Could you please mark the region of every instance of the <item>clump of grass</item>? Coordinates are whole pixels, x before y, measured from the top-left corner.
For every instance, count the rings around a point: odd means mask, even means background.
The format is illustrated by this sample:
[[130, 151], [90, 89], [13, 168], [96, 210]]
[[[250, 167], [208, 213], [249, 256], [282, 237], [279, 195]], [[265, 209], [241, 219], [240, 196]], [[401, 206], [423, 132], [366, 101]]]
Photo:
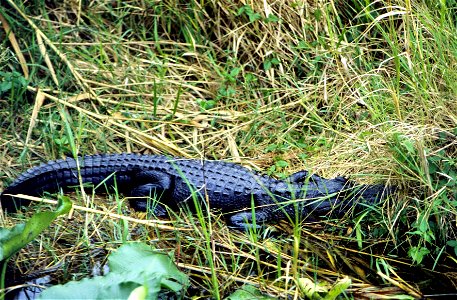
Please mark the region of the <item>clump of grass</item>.
[[[343, 274], [351, 276], [352, 284], [347, 292], [355, 296], [376, 293], [408, 294], [414, 297], [450, 288], [455, 280], [444, 275], [455, 267], [456, 234], [451, 222], [456, 216], [455, 174], [457, 107], [456, 7], [451, 2], [383, 1], [274, 2], [252, 1], [247, 5], [223, 1], [134, 1], [129, 4], [106, 2], [46, 4], [8, 2], [0, 11], [2, 16], [0, 80], [12, 84], [0, 84], [0, 143], [2, 147], [0, 174], [4, 187], [21, 171], [39, 162], [68, 155], [128, 151], [233, 160], [278, 177], [306, 168], [325, 177], [344, 175], [362, 183], [385, 182], [401, 187], [397, 198], [354, 218], [280, 225], [269, 228], [287, 234], [264, 236], [229, 231], [216, 214], [209, 219], [181, 214], [176, 218], [175, 231], [152, 230], [138, 221], [115, 221], [100, 213], [75, 213], [74, 228], [64, 221], [19, 255], [15, 263], [20, 270], [39, 269], [44, 266], [63, 263], [61, 280], [86, 276], [108, 250], [125, 240], [136, 239], [148, 241], [164, 251], [174, 250], [178, 265], [190, 274], [196, 291], [215, 298], [226, 296], [237, 285], [250, 283], [277, 297], [303, 296], [303, 279], [333, 283]], [[105, 209], [126, 213], [114, 199], [95, 202]], [[100, 253], [88, 258], [87, 252]], [[14, 221], [8, 216], [4, 224]], [[77, 230], [83, 224], [84, 234]], [[146, 217], [134, 214], [138, 220]]]

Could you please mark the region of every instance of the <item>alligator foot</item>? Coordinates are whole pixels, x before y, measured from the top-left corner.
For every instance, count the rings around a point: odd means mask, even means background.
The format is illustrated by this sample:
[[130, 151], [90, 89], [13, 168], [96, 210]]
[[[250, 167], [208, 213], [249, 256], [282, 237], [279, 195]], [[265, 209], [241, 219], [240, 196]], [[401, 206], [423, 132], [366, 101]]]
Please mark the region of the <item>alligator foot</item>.
[[255, 209], [255, 221], [254, 223], [253, 213], [250, 211], [245, 211], [233, 214], [229, 218], [229, 222], [230, 226], [235, 228], [241, 231], [247, 231], [250, 229], [258, 229], [262, 228], [264, 224], [271, 222], [272, 216], [271, 210], [261, 209]]

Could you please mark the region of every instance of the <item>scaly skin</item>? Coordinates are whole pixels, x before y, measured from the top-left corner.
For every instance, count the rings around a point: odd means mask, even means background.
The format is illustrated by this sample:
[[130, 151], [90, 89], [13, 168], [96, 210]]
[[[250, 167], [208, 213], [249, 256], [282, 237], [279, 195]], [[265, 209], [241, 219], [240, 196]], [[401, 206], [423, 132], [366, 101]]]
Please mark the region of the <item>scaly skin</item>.
[[[256, 208], [256, 224], [288, 218], [295, 218], [297, 211], [301, 218], [311, 217], [315, 218], [331, 212], [338, 215], [344, 213], [360, 202], [371, 203], [379, 202], [388, 194], [383, 185], [373, 185], [357, 186], [344, 178], [326, 179], [303, 171], [294, 174], [286, 180], [278, 180], [255, 173], [237, 164], [219, 161], [188, 159], [155, 155], [143, 155], [122, 153], [87, 156], [78, 159], [78, 163], [72, 158], [48, 162], [25, 172], [8, 187], [0, 196], [2, 207], [8, 211], [12, 211], [28, 202], [6, 194], [23, 194], [39, 196], [45, 192], [56, 193], [59, 189], [68, 190], [79, 185], [78, 166], [83, 184], [90, 184], [103, 192], [115, 185], [119, 192], [128, 196], [143, 197], [131, 199], [131, 207], [144, 211], [147, 207], [147, 196], [158, 196], [160, 202], [174, 209], [186, 202], [192, 207], [194, 195], [200, 200], [209, 199], [210, 207], [230, 215], [229, 223], [239, 228], [245, 228], [253, 225], [251, 209], [253, 203]], [[154, 208], [158, 215], [164, 214], [165, 210], [160, 204]]]

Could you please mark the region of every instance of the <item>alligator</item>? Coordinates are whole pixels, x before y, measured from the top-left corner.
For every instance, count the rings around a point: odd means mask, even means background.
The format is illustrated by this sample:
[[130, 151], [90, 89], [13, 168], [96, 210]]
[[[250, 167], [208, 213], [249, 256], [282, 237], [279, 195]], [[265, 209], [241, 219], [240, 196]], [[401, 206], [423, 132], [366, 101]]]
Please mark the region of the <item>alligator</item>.
[[[342, 177], [326, 179], [302, 170], [282, 180], [276, 179], [250, 170], [238, 164], [221, 161], [190, 159], [160, 155], [144, 155], [129, 153], [105, 154], [55, 160], [27, 170], [0, 194], [0, 202], [4, 210], [12, 212], [29, 202], [13, 195], [22, 194], [41, 196], [46, 192], [53, 193], [70, 190], [83, 184], [84, 188], [95, 187], [97, 192], [108, 192], [115, 187], [118, 192], [128, 197], [132, 209], [153, 212], [157, 217], [166, 215], [166, 205], [170, 209], [178, 209], [184, 204], [195, 209], [196, 201], [203, 205], [208, 204], [210, 208], [218, 210], [226, 215], [229, 225], [240, 229], [254, 227], [284, 219], [296, 220], [296, 217], [317, 219], [326, 216], [339, 217], [357, 208], [378, 203], [391, 193], [389, 187], [382, 185], [359, 185]], [[255, 214], [251, 213], [254, 207]]]

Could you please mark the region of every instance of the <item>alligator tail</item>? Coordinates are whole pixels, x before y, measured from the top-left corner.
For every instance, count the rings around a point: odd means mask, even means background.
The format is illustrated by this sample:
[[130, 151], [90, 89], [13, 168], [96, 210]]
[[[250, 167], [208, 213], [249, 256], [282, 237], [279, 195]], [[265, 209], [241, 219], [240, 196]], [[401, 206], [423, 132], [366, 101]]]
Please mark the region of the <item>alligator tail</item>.
[[[32, 196], [41, 196], [44, 192], [55, 193], [61, 190], [69, 190], [79, 185], [81, 179], [83, 184], [90, 183], [94, 186], [104, 182], [107, 187], [113, 185], [115, 177], [116, 183], [120, 186], [124, 185], [128, 180], [127, 176], [120, 174], [114, 167], [119, 160], [122, 159], [122, 154], [117, 157], [106, 155], [96, 155], [77, 158], [78, 161], [72, 158], [51, 161], [32, 168], [23, 173], [7, 188], [3, 192], [0, 196], [0, 201], [2, 208], [10, 212], [14, 212], [22, 206], [26, 205], [31, 202], [11, 195], [24, 194]], [[80, 171], [78, 173], [78, 166]]]

